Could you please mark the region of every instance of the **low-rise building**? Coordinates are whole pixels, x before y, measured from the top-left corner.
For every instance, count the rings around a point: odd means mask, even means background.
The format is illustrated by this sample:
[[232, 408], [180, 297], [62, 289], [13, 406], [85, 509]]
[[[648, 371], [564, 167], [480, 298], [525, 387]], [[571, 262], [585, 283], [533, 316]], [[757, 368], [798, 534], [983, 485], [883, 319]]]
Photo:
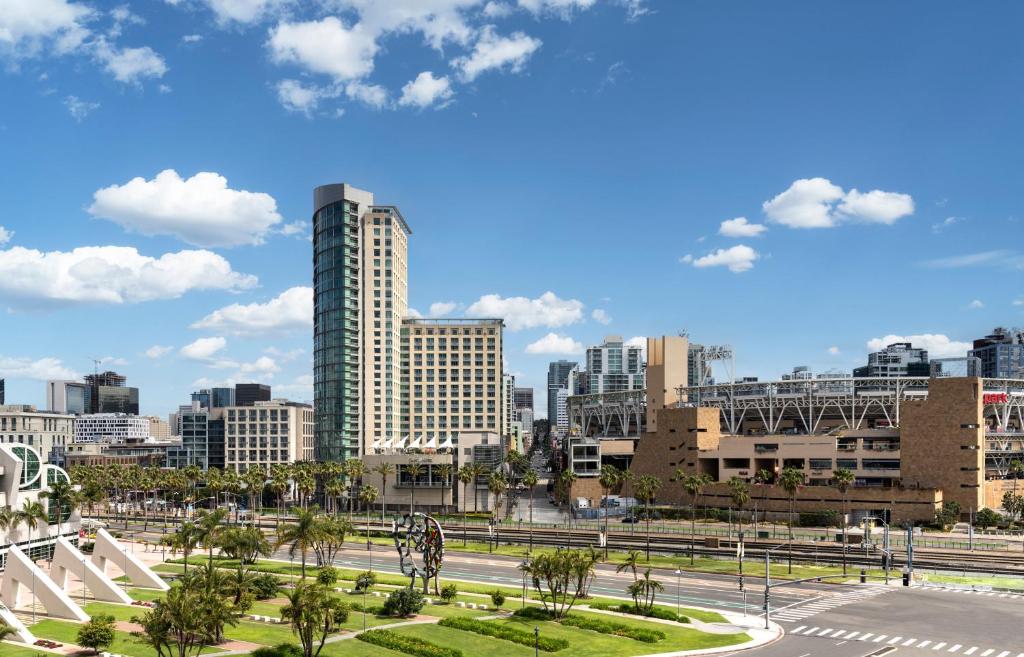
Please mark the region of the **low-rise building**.
[[119, 413], [101, 413], [77, 416], [74, 420], [75, 443], [94, 443], [103, 442], [112, 443], [144, 440], [151, 436], [151, 418]]
[[33, 405], [0, 405], [0, 443], [27, 445], [36, 450], [44, 461], [60, 461], [60, 454], [64, 447], [73, 441], [75, 416], [38, 410]]
[[96, 442], [88, 443], [73, 443], [66, 448], [64, 456], [65, 467], [114, 465], [152, 467], [164, 467], [169, 450], [181, 448], [181, 440], [160, 440], [152, 439], [142, 440], [130, 439], [119, 443]]

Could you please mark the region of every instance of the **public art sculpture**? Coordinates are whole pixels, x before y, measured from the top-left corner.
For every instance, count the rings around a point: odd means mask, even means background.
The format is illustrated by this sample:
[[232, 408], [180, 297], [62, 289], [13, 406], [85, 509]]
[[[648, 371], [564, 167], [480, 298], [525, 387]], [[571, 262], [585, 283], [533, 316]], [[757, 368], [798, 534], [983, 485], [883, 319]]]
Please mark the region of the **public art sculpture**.
[[431, 579], [435, 579], [435, 585], [443, 563], [444, 555], [444, 536], [442, 527], [434, 518], [422, 513], [417, 512], [410, 514], [404, 514], [401, 520], [393, 520], [392, 533], [400, 559], [400, 567], [402, 574], [410, 578], [410, 588], [414, 588], [417, 578], [422, 579], [424, 593], [428, 593], [428, 586]]

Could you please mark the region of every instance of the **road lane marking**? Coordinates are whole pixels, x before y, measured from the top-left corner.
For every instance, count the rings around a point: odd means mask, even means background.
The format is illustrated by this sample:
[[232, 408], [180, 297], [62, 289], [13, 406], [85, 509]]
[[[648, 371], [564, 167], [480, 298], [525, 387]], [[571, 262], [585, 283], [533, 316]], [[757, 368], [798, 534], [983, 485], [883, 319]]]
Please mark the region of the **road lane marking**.
[[924, 640], [917, 644], [916, 648], [924, 648], [931, 644], [931, 640]]
[[987, 657], [993, 653], [995, 649], [988, 649], [981, 653], [980, 657]]
[[818, 633], [818, 636], [822, 636], [832, 632], [834, 628], [827, 628]]
[[935, 651], [939, 650], [947, 645], [947, 643], [945, 642], [939, 642], [932, 647], [932, 650], [936, 650]]
[[971, 655], [978, 650], [978, 647], [974, 646], [964, 652], [965, 655]]
[[915, 643], [918, 640], [915, 638], [911, 638], [902, 643], [901, 645], [905, 647], [909, 646]]
[[858, 638], [858, 641], [867, 641], [869, 637], [871, 637], [875, 635], [872, 633], [866, 633], [864, 634]]
[[1010, 651], [1006, 650], [999, 654], [997, 657], [1007, 657], [1010, 653]]
[[801, 626], [791, 631], [794, 633], [798, 633], [802, 630], [806, 628], [808, 626]]
[[820, 628], [818, 627], [814, 627], [804, 632], [805, 635], [809, 635], [814, 633]]
[[955, 644], [947, 651], [950, 652], [957, 652], [963, 646], [960, 644]]
[[883, 634], [878, 636], [872, 641], [876, 643], [883, 641], [889, 635], [885, 635]]
[[890, 645], [897, 643], [904, 637], [898, 636], [891, 639], [886, 643]]

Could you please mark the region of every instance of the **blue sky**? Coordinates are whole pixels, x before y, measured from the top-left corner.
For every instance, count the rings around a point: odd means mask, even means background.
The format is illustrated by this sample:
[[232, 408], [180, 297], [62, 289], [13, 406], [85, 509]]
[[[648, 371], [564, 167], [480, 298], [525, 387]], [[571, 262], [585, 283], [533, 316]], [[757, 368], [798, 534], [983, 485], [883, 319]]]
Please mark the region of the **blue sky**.
[[907, 336], [945, 356], [997, 325], [1020, 325], [1024, 311], [1024, 225], [1020, 224], [1022, 53], [1019, 3], [987, 3], [984, 10], [954, 2], [712, 2], [601, 0], [320, 0], [189, 0], [112, 3], [64, 0], [0, 0], [0, 306], [0, 365], [9, 403], [43, 403], [45, 378], [86, 373], [98, 357], [141, 388], [142, 412], [166, 414], [203, 383], [262, 379], [295, 400], [311, 398], [311, 328], [305, 292], [312, 276], [309, 225], [312, 186], [341, 180], [375, 192], [378, 202], [399, 205], [410, 224], [410, 301], [420, 313], [499, 313], [507, 318], [506, 367], [526, 385], [544, 388], [546, 364], [614, 333], [629, 338], [688, 330], [694, 340], [735, 346], [738, 373], [773, 377], [795, 365], [849, 370], [887, 336]]

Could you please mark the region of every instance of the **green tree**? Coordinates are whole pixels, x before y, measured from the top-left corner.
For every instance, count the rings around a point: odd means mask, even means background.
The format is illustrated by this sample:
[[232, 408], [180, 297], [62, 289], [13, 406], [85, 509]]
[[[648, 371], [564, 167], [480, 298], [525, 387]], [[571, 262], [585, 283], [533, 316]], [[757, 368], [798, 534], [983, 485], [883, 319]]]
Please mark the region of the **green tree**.
[[298, 551], [301, 556], [301, 574], [303, 581], [306, 576], [306, 563], [307, 553], [316, 540], [320, 529], [318, 525], [317, 508], [307, 509], [295, 509], [296, 521], [285, 526], [279, 533], [276, 543], [275, 548], [279, 548], [284, 545], [289, 544], [289, 554], [293, 557]]
[[571, 547], [572, 533], [572, 490], [573, 486], [578, 479], [578, 475], [570, 469], [565, 469], [561, 474], [559, 478], [559, 482], [564, 500], [565, 500], [567, 508], [567, 547]]
[[[23, 524], [29, 528], [29, 545], [31, 545], [32, 539], [32, 532], [39, 527], [40, 523], [48, 523], [48, 517], [45, 509], [39, 501], [25, 499], [22, 508], [15, 512], [15, 526]], [[29, 554], [30, 559], [33, 557]], [[31, 548], [28, 552], [31, 553]]]
[[62, 522], [65, 518], [65, 514], [69, 517], [78, 506], [78, 498], [74, 486], [61, 478], [49, 485], [49, 490], [40, 492], [38, 497], [53, 501], [47, 503], [49, 520], [57, 526], [57, 534], [61, 534]]
[[175, 532], [165, 536], [162, 540], [163, 544], [170, 548], [173, 554], [178, 552], [182, 552], [184, 559], [184, 573], [188, 574], [189, 558], [198, 545], [202, 537], [202, 531], [196, 524], [188, 520], [184, 520]]
[[644, 501], [646, 524], [646, 556], [649, 562], [650, 556], [650, 525], [651, 517], [650, 504], [654, 500], [661, 485], [661, 480], [654, 476], [648, 474], [639, 476], [634, 484], [634, 493]]
[[703, 490], [707, 483], [707, 479], [706, 475], [700, 474], [686, 474], [684, 470], [678, 469], [676, 472], [676, 477], [681, 479], [684, 490], [690, 495], [691, 503], [691, 525], [690, 548], [690, 564], [693, 565], [695, 560], [695, 543], [696, 537], [695, 530], [696, 508], [697, 498], [703, 494]]
[[425, 465], [418, 459], [412, 459], [403, 467], [410, 478], [411, 490], [410, 507], [409, 514], [414, 513], [416, 487], [418, 478], [425, 472]]
[[442, 497], [442, 514], [447, 515], [448, 508], [445, 502], [447, 489], [451, 487], [452, 479], [454, 472], [454, 466], [450, 463], [441, 463], [434, 466], [434, 470], [437, 476], [441, 479]]
[[92, 616], [88, 622], [80, 626], [77, 635], [76, 643], [83, 647], [92, 649], [97, 656], [102, 649], [104, 649], [111, 645], [115, 638], [115, 619], [112, 615], [99, 614]]
[[804, 476], [802, 471], [792, 467], [785, 467], [779, 477], [778, 483], [787, 493], [790, 503], [789, 519], [788, 564], [788, 573], [792, 574], [792, 546], [794, 538], [793, 533], [793, 522], [795, 511], [795, 502], [797, 494], [804, 481]]
[[366, 522], [365, 531], [368, 549], [370, 544], [370, 513], [371, 507], [376, 501], [378, 494], [378, 489], [371, 485], [365, 485], [360, 488], [359, 495], [360, 501], [363, 505], [366, 515]]
[[750, 488], [746, 481], [734, 475], [729, 481], [730, 495], [733, 504], [737, 507], [738, 515], [739, 531], [742, 532], [743, 523], [742, 518], [743, 510], [750, 500]]
[[201, 603], [200, 592], [184, 586], [175, 586], [170, 589], [164, 598], [154, 602], [154, 607], [143, 615], [131, 618], [132, 622], [141, 626], [141, 630], [131, 633], [137, 638], [156, 652], [158, 657], [190, 657], [199, 653], [211, 634], [211, 628]]
[[200, 542], [208, 549], [208, 560], [211, 565], [213, 561], [213, 551], [219, 542], [221, 537], [226, 529], [223, 524], [228, 514], [226, 509], [219, 508], [214, 510], [201, 513], [198, 517], [196, 523], [198, 529]]
[[303, 657], [318, 657], [329, 635], [338, 632], [348, 618], [349, 608], [344, 602], [333, 596], [329, 590], [318, 584], [302, 582], [288, 594], [288, 603], [281, 610], [282, 618], [290, 623], [293, 632], [299, 639], [302, 649]]
[[621, 473], [619, 469], [610, 464], [604, 464], [600, 470], [599, 483], [602, 489], [604, 502], [603, 506], [604, 520], [605, 558], [607, 561], [609, 553], [609, 513], [610, 509], [609, 504], [609, 496], [611, 489], [615, 487], [621, 480]]
[[385, 521], [386, 507], [386, 496], [388, 477], [395, 473], [395, 467], [393, 463], [382, 462], [373, 467], [372, 471], [381, 476], [382, 481], [381, 488], [382, 502], [381, 519], [383, 525]]
[[833, 471], [832, 485], [839, 490], [842, 496], [842, 535], [843, 553], [842, 557], [843, 573], [846, 576], [848, 567], [847, 558], [847, 538], [849, 489], [854, 484], [855, 480], [854, 474], [850, 469], [840, 468]]
[[463, 493], [461, 499], [463, 521], [464, 533], [464, 546], [466, 545], [467, 509], [468, 506], [466, 498], [468, 485], [475, 482], [475, 475], [473, 467], [469, 463], [459, 468], [456, 474], [457, 479], [463, 484]]

